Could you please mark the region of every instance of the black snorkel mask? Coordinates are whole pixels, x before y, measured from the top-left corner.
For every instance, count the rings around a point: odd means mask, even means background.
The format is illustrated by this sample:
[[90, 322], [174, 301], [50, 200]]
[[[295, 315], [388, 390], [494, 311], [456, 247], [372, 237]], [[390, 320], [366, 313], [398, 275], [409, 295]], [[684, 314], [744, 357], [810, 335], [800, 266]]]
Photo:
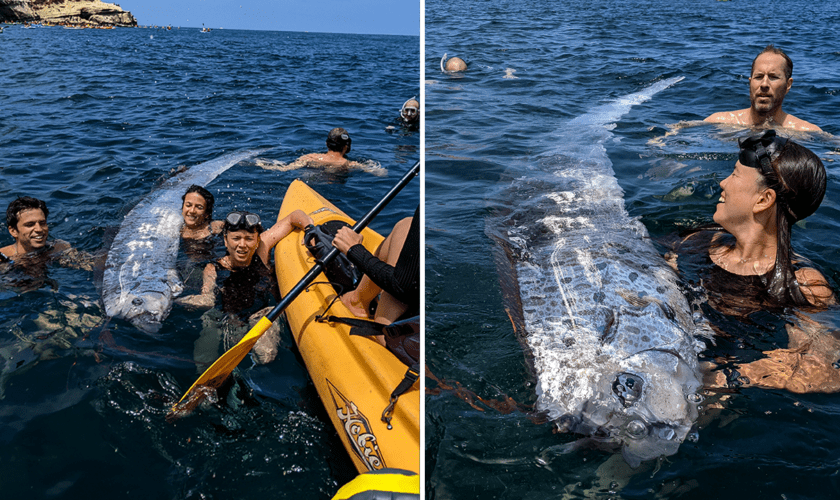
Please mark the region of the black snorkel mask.
[[244, 230], [244, 231], [261, 233], [263, 230], [260, 217], [256, 214], [244, 211], [235, 211], [226, 216], [224, 228], [225, 233]]
[[789, 139], [776, 136], [776, 130], [767, 130], [762, 134], [739, 139], [739, 160], [742, 165], [757, 169], [764, 176], [774, 173], [771, 161], [774, 154], [779, 153]]

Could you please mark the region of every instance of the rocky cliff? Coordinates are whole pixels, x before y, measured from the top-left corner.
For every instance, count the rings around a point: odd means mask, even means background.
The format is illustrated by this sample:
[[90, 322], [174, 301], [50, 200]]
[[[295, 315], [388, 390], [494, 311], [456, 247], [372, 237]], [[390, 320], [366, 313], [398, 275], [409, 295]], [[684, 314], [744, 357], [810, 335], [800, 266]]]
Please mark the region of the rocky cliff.
[[39, 22], [53, 24], [62, 24], [78, 26], [137, 26], [137, 21], [131, 13], [123, 10], [117, 5], [103, 2], [99, 0], [0, 0], [0, 22]]

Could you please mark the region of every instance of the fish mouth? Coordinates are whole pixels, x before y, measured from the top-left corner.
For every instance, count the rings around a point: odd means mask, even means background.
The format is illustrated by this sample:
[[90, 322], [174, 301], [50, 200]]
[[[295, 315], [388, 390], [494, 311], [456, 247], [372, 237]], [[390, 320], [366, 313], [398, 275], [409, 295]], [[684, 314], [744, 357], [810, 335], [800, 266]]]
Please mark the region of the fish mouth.
[[148, 312], [143, 312], [134, 316], [129, 319], [132, 325], [147, 334], [156, 334], [160, 331], [162, 324], [159, 319], [155, 314]]
[[[642, 462], [652, 460], [664, 456], [670, 456], [677, 453], [681, 444], [681, 440], [676, 439], [677, 433], [671, 427], [653, 427], [649, 432], [648, 436], [638, 439], [625, 439], [622, 444], [621, 451], [623, 458], [631, 468], [637, 468]], [[663, 434], [661, 437], [659, 433]]]

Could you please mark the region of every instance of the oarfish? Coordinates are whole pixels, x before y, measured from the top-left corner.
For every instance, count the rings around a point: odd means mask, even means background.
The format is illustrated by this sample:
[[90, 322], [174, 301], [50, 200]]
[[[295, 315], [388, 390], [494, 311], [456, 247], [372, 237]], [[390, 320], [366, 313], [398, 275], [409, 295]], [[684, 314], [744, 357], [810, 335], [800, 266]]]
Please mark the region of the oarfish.
[[697, 420], [702, 380], [698, 357], [709, 331], [701, 314], [693, 312], [678, 285], [676, 274], [654, 248], [644, 225], [626, 212], [622, 192], [604, 147], [616, 122], [634, 106], [680, 81], [681, 77], [662, 80], [642, 90], [597, 107], [563, 125], [552, 142], [558, 146], [515, 177], [511, 187], [510, 211], [488, 221], [487, 232], [501, 243], [505, 256], [502, 277], [516, 285], [505, 289], [514, 321], [524, 328], [519, 333], [533, 363], [537, 384], [537, 409], [546, 414], [561, 430], [582, 434], [611, 448], [620, 448], [628, 464], [635, 467], [642, 461], [676, 453]]
[[170, 312], [173, 299], [182, 292], [183, 286], [176, 270], [176, 263], [183, 220], [181, 211], [182, 197], [189, 186], [193, 184], [205, 186], [223, 172], [240, 162], [256, 155], [261, 151], [247, 151], [225, 155], [210, 161], [193, 166], [168, 180], [138, 203], [125, 217], [109, 250], [103, 275], [102, 298], [108, 317], [124, 318], [143, 331], [153, 333], [159, 330], [162, 322]]

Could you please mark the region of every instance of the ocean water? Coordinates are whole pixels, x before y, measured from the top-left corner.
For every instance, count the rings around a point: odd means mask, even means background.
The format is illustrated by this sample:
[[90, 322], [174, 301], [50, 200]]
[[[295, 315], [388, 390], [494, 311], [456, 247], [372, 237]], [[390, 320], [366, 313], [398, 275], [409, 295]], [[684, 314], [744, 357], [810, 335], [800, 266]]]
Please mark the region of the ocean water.
[[[695, 123], [714, 112], [748, 107], [748, 76], [752, 59], [770, 42], [784, 49], [794, 61], [793, 87], [785, 102], [785, 110], [822, 127], [827, 134], [799, 134], [795, 139], [821, 156], [828, 172], [828, 191], [819, 211], [794, 228], [793, 247], [822, 270], [835, 290], [840, 290], [838, 223], [840, 121], [834, 111], [840, 103], [840, 52], [826, 35], [840, 18], [838, 4], [797, 1], [712, 1], [685, 2], [597, 0], [583, 4], [569, 1], [532, 2], [426, 2], [425, 35], [426, 145], [426, 364], [435, 376], [490, 401], [510, 397], [525, 407], [536, 401], [533, 377], [505, 309], [499, 271], [494, 260], [493, 221], [526, 197], [556, 190], [539, 159], [580, 139], [573, 131], [557, 132], [574, 117], [667, 78], [684, 76], [682, 81], [635, 106], [615, 123], [611, 138], [602, 143], [624, 195], [626, 210], [645, 224], [655, 244], [684, 228], [711, 221], [720, 192], [718, 183], [730, 173], [737, 158], [737, 139], [744, 131]], [[630, 470], [618, 455], [593, 449], [566, 451], [576, 436], [552, 432], [552, 425], [535, 423], [528, 412], [503, 413], [477, 401], [468, 402], [427, 377], [425, 438], [426, 496], [434, 499], [631, 498], [768, 498], [801, 499], [833, 498], [840, 487], [840, 435], [835, 428], [840, 414], [840, 394], [804, 394], [753, 388], [704, 394], [697, 440], [684, 442], [677, 454]], [[703, 353], [708, 358], [759, 359], [764, 351], [788, 346], [784, 325], [794, 320], [790, 315], [766, 313], [743, 320], [719, 315], [713, 319], [731, 334]], [[836, 340], [840, 310], [835, 307], [815, 318], [825, 329], [829, 355], [840, 356]], [[462, 74], [442, 74], [439, 65], [442, 54], [464, 58], [470, 69]]]
[[[253, 159], [236, 165], [207, 186], [216, 198], [216, 219], [235, 209], [247, 209], [273, 224], [287, 185], [299, 177], [358, 219], [420, 158], [420, 133], [394, 127], [403, 101], [420, 93], [419, 37], [406, 37], [225, 30], [172, 29], [73, 30], [8, 26], [0, 37], [0, 201], [4, 206], [19, 194], [44, 198], [50, 210], [50, 235], [96, 255], [103, 255], [126, 212], [181, 166], [191, 167], [231, 152], [270, 148]], [[356, 474], [325, 414], [288, 332], [284, 332], [277, 361], [259, 369], [244, 360], [227, 399], [170, 425], [164, 419], [167, 408], [198, 378], [192, 348], [202, 328], [202, 314], [176, 305], [158, 335], [147, 335], [123, 321], [105, 319], [95, 273], [52, 266], [42, 281], [4, 279], [0, 288], [0, 393], [0, 496], [7, 498], [327, 498]], [[335, 126], [347, 128], [354, 142], [349, 157], [369, 168], [329, 174], [311, 169], [281, 171], [270, 168], [325, 148], [326, 133]], [[420, 182], [414, 181], [370, 225], [385, 235], [396, 221], [411, 214], [419, 202]], [[179, 260], [185, 273], [193, 269], [183, 255]], [[7, 233], [0, 243], [12, 243]]]

